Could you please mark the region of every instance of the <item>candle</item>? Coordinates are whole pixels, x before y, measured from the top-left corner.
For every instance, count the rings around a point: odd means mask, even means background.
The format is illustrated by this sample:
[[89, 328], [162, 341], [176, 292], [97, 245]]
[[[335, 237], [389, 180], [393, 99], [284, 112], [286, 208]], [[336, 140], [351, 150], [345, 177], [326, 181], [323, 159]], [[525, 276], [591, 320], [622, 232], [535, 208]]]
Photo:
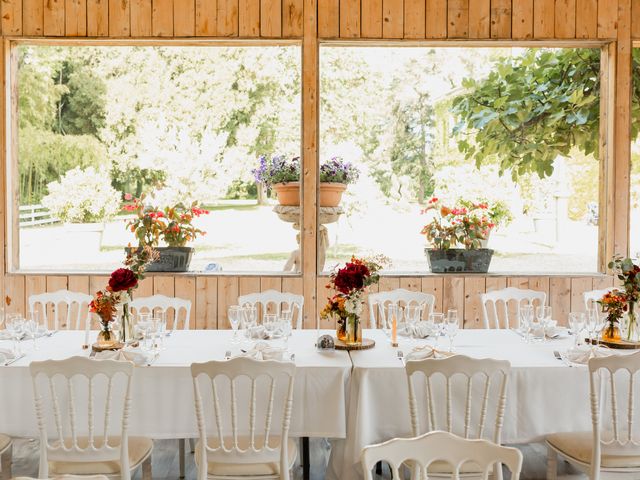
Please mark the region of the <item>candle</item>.
[[89, 328], [85, 328], [85, 337], [84, 341], [83, 348], [88, 348], [89, 344]]
[[392, 319], [392, 344], [395, 345], [397, 344], [397, 319], [395, 315], [394, 315]]

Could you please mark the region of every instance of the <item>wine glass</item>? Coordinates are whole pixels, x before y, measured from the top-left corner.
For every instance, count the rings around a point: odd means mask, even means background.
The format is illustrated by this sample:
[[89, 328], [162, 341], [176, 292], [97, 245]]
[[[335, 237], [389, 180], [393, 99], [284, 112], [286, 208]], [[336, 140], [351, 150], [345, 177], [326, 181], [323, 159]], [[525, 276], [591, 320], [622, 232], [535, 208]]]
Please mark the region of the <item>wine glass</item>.
[[445, 329], [446, 333], [449, 338], [449, 352], [453, 352], [453, 343], [454, 339], [458, 332], [459, 328], [459, 322], [457, 314], [457, 311], [453, 310], [456, 312], [455, 315], [448, 315], [445, 324]]
[[148, 343], [149, 339], [150, 332], [152, 325], [151, 317], [146, 315], [144, 317], [140, 316], [137, 321], [135, 327], [136, 336], [142, 339], [142, 343], [141, 348], [144, 350], [150, 350]]
[[32, 319], [28, 320], [25, 320], [23, 326], [24, 324], [24, 331], [26, 335], [32, 338], [34, 350], [38, 349], [37, 343], [38, 325], [37, 321]]
[[422, 309], [422, 305], [408, 305], [405, 309], [405, 318], [406, 320], [408, 333], [411, 339], [411, 343], [415, 344], [417, 339], [416, 332], [416, 327], [421, 315]]
[[247, 304], [242, 307], [243, 315], [242, 319], [244, 324], [244, 329], [248, 332], [251, 328], [255, 326], [257, 321], [257, 308], [253, 305]]
[[536, 318], [539, 325], [539, 329], [541, 330], [542, 334], [541, 338], [543, 342], [546, 338], [547, 329], [550, 325], [552, 320], [551, 319], [552, 312], [551, 307], [542, 305], [536, 308]]
[[20, 341], [24, 332], [24, 319], [18, 314], [12, 314], [6, 320], [6, 327], [9, 333], [13, 340], [14, 351], [14, 355], [17, 356], [21, 355]]
[[569, 315], [569, 324], [571, 332], [574, 336], [574, 348], [578, 346], [580, 342], [580, 332], [584, 329], [586, 321], [586, 315], [581, 312], [571, 312]]
[[594, 351], [597, 344], [597, 335], [598, 329], [600, 325], [600, 317], [598, 309], [595, 305], [589, 311], [586, 320], [586, 326], [588, 333], [592, 352]]
[[285, 347], [288, 351], [288, 340], [292, 333], [292, 311], [289, 309], [285, 309], [280, 312], [280, 326], [284, 340]]
[[158, 350], [165, 350], [165, 337], [167, 336], [166, 325], [166, 315], [164, 315], [164, 312], [160, 312], [160, 313], [152, 318], [152, 322], [154, 323], [154, 328], [156, 332], [156, 336], [158, 340]]
[[278, 318], [276, 314], [265, 313], [263, 317], [263, 325], [267, 334], [268, 339], [272, 337], [277, 327]]
[[241, 320], [242, 312], [242, 308], [238, 305], [233, 305], [228, 308], [228, 316], [233, 332], [232, 343], [238, 343], [237, 331]]
[[524, 329], [525, 335], [525, 342], [529, 343], [531, 339], [530, 337], [533, 326], [534, 314], [534, 309], [533, 305], [527, 304], [529, 305], [520, 305], [518, 312], [520, 320], [520, 326], [521, 330]]
[[444, 334], [444, 314], [440, 313], [432, 312], [429, 316], [428, 322], [433, 325], [434, 335], [435, 340], [434, 345], [434, 349], [437, 349], [439, 337]]

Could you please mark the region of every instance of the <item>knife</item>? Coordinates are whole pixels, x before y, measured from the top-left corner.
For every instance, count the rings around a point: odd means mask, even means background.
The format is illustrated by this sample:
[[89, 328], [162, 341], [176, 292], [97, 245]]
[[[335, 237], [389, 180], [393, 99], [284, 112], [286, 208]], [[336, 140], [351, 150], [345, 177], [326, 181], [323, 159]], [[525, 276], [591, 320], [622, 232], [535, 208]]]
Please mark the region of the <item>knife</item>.
[[3, 365], [4, 366], [8, 366], [12, 364], [17, 361], [26, 356], [24, 353], [20, 355], [11, 359], [6, 360]]

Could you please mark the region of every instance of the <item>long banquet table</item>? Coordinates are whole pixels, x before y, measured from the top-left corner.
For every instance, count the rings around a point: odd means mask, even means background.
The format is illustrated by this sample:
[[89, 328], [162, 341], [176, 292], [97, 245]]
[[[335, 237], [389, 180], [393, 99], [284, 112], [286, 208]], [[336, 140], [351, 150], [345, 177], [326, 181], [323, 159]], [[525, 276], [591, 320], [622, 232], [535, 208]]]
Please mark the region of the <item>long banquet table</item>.
[[[295, 331], [289, 343], [289, 350], [294, 353], [297, 367], [291, 435], [332, 438], [332, 451], [326, 478], [346, 480], [360, 478], [359, 457], [362, 446], [410, 434], [407, 382], [402, 362], [382, 331], [366, 331], [364, 335], [376, 340], [376, 348], [361, 351], [320, 353], [314, 349], [317, 330]], [[455, 352], [478, 358], [488, 357], [509, 360], [512, 366], [509, 382], [502, 438], [503, 443], [519, 443], [539, 440], [547, 433], [564, 430], [573, 431], [590, 429], [587, 370], [584, 366], [569, 367], [554, 357], [553, 350], [566, 350], [574, 339], [555, 339], [545, 343], [527, 344], [515, 332], [502, 330], [461, 330], [455, 340]], [[189, 367], [191, 363], [223, 358], [230, 345], [231, 331], [177, 331], [166, 341], [166, 348], [152, 365], [137, 367], [135, 372], [130, 433], [146, 435], [155, 438], [185, 438], [197, 436], [193, 402], [192, 383]], [[39, 350], [33, 351], [30, 342], [23, 342], [28, 355], [8, 367], [0, 367], [0, 431], [16, 437], [35, 436], [36, 430], [31, 379], [28, 366], [32, 360], [60, 359], [76, 355], [89, 355], [81, 346], [84, 336], [83, 332], [58, 332], [52, 337], [39, 340]], [[402, 337], [400, 347], [406, 354], [411, 348]], [[11, 347], [8, 341], [0, 341], [0, 348]], [[440, 349], [446, 348], [446, 340], [440, 340]]]

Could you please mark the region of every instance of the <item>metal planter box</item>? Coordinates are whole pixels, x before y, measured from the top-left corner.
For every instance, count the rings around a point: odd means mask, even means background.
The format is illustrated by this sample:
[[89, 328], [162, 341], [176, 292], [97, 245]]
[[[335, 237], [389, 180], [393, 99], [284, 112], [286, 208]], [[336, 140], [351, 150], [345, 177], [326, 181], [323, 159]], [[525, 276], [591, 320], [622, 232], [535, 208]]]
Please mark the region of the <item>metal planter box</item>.
[[146, 272], [187, 272], [195, 249], [191, 247], [156, 247], [155, 250], [157, 250], [160, 256], [158, 260], [148, 265]]
[[489, 268], [494, 250], [485, 248], [475, 249], [446, 249], [448, 250], [424, 248], [430, 268], [433, 273], [487, 273]]

